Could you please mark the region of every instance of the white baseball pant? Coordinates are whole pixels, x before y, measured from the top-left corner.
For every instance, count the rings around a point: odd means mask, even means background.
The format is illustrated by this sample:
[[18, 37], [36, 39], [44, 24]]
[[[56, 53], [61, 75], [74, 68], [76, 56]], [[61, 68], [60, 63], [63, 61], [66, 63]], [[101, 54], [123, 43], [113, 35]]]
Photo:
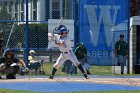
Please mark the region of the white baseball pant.
[[69, 61], [70, 59], [75, 66], [76, 66], [80, 64], [77, 58], [73, 52], [73, 51], [70, 50], [66, 52], [61, 52], [60, 56], [59, 57], [53, 67], [55, 68], [59, 68], [62, 64], [63, 65], [64, 62], [69, 59]]

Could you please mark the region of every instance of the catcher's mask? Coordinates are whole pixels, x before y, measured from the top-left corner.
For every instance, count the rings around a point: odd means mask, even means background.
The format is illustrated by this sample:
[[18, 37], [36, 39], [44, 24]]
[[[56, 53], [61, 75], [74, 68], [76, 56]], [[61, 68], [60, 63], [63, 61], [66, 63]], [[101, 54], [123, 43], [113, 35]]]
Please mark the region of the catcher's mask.
[[9, 49], [5, 51], [5, 55], [4, 55], [7, 59], [7, 55], [11, 55], [12, 58], [14, 58], [14, 51]]

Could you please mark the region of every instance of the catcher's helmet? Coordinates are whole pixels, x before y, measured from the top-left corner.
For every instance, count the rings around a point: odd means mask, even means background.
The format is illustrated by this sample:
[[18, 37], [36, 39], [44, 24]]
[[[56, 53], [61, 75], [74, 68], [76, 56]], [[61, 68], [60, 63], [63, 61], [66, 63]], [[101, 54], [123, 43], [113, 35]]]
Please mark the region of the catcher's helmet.
[[14, 50], [8, 49], [6, 50], [5, 51], [4, 57], [5, 56], [6, 58], [9, 53], [13, 58], [14, 56]]
[[67, 34], [69, 30], [63, 25], [60, 25], [57, 30], [58, 30], [61, 35], [63, 32], [67, 32]]

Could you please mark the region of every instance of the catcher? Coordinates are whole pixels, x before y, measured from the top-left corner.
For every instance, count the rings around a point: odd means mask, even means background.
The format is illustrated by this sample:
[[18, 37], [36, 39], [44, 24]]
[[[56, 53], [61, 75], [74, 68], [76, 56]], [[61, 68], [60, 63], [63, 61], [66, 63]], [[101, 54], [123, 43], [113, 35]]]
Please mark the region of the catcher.
[[88, 77], [84, 70], [82, 66], [79, 62], [72, 50], [71, 46], [71, 42], [68, 36], [67, 37], [68, 31], [68, 29], [63, 25], [61, 25], [57, 28], [59, 29], [55, 29], [59, 32], [60, 32], [58, 37], [55, 41], [55, 44], [58, 46], [61, 53], [59, 57], [53, 67], [52, 74], [50, 75], [50, 79], [53, 79], [54, 77], [54, 75], [58, 68], [67, 60], [71, 60], [76, 67], [77, 65], [79, 69], [83, 74], [86, 79], [88, 79]]
[[[18, 65], [23, 64], [21, 65], [25, 67], [25, 63], [24, 62], [19, 60], [16, 58], [15, 57], [14, 52], [11, 50], [7, 50], [4, 55], [4, 57], [0, 58], [0, 73], [4, 74], [8, 74], [6, 75], [6, 79], [16, 79], [16, 74], [19, 73], [20, 69], [20, 66]], [[1, 75], [0, 78], [1, 79], [2, 79]]]

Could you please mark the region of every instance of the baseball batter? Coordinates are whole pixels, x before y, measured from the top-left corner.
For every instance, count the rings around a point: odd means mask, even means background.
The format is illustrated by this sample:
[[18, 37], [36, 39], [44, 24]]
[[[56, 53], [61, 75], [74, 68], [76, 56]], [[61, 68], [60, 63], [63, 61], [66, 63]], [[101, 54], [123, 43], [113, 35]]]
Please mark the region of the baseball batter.
[[54, 75], [57, 70], [65, 61], [69, 59], [70, 60], [71, 60], [76, 67], [77, 65], [79, 69], [83, 74], [86, 79], [88, 79], [88, 77], [84, 70], [82, 66], [77, 59], [77, 58], [73, 52], [71, 46], [71, 42], [68, 36], [67, 37], [68, 32], [67, 28], [63, 25], [60, 25], [58, 29], [57, 29], [60, 33], [57, 39], [55, 40], [55, 44], [60, 48], [58, 49], [62, 52], [61, 53], [55, 64], [53, 66], [52, 75], [51, 73], [50, 79], [53, 79], [54, 77]]

